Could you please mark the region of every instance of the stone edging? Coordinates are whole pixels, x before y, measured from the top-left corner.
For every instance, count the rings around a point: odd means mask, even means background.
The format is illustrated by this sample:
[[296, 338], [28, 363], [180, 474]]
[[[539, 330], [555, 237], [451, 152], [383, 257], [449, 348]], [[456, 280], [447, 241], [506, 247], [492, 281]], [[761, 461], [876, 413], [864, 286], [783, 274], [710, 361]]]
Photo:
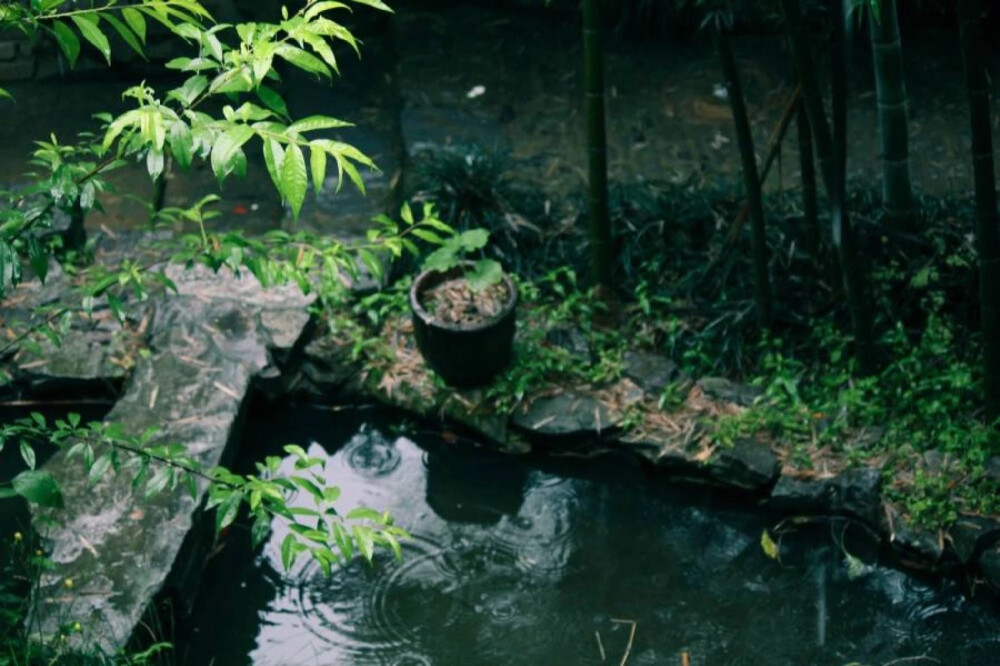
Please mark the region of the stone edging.
[[[322, 333], [306, 343], [299, 367], [287, 370], [289, 391], [313, 399], [327, 399], [336, 394], [375, 400], [424, 417], [459, 423], [503, 452], [524, 453], [536, 446], [576, 455], [589, 456], [611, 451], [624, 451], [677, 478], [744, 492], [784, 513], [822, 517], [844, 517], [860, 522], [887, 544], [901, 566], [912, 570], [967, 575], [969, 580], [984, 579], [996, 590], [1000, 590], [1000, 519], [963, 514], [947, 532], [931, 533], [912, 524], [897, 506], [882, 496], [882, 470], [875, 467], [857, 467], [806, 477], [782, 463], [777, 448], [752, 438], [739, 439], [732, 448], [704, 447], [705, 433], [697, 418], [698, 414], [735, 412], [751, 405], [761, 390], [711, 376], [694, 382], [685, 379], [671, 360], [645, 351], [625, 354], [624, 380], [599, 390], [584, 386], [564, 387], [541, 393], [508, 417], [495, 414], [485, 405], [483, 390], [440, 389], [433, 381], [414, 347], [408, 322], [400, 320], [386, 327], [384, 337], [393, 349], [397, 361], [382, 368], [381, 377], [363, 375], [360, 365], [351, 361], [344, 345]], [[687, 413], [626, 431], [621, 428], [627, 406], [642, 401], [655, 403], [668, 383], [688, 382]]]

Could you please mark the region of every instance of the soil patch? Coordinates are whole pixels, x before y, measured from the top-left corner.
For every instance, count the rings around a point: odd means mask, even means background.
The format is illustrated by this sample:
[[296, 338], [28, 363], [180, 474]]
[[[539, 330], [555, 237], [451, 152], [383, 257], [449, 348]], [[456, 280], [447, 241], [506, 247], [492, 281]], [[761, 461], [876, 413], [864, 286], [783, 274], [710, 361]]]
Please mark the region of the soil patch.
[[463, 326], [474, 326], [484, 324], [498, 317], [511, 296], [506, 284], [501, 282], [479, 291], [471, 289], [466, 279], [459, 277], [446, 280], [424, 291], [420, 297], [421, 304], [438, 322]]

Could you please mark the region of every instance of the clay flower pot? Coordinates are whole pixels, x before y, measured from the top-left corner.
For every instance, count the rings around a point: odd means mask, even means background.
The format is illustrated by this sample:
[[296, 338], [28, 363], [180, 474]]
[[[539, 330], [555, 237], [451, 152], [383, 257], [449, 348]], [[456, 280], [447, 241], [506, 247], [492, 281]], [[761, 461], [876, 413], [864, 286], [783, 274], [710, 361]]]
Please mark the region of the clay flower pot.
[[471, 324], [446, 322], [436, 317], [423, 306], [422, 298], [426, 292], [445, 282], [462, 276], [464, 267], [460, 266], [445, 272], [423, 271], [415, 280], [410, 291], [410, 303], [417, 346], [427, 364], [451, 386], [470, 387], [485, 384], [507, 367], [512, 359], [512, 349], [515, 330], [518, 293], [516, 286], [507, 274], [503, 274], [502, 283], [506, 288], [507, 297], [499, 311], [489, 319]]

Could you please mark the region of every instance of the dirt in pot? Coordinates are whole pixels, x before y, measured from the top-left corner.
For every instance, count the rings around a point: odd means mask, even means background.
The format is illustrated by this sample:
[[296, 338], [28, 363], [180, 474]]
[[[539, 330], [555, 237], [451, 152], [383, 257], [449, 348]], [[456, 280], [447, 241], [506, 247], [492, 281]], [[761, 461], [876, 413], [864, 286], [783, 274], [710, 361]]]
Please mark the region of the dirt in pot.
[[511, 296], [505, 283], [501, 282], [490, 286], [478, 292], [472, 290], [464, 278], [459, 277], [446, 280], [424, 291], [420, 296], [421, 305], [434, 319], [443, 323], [465, 326], [473, 326], [486, 323], [496, 318], [501, 312]]

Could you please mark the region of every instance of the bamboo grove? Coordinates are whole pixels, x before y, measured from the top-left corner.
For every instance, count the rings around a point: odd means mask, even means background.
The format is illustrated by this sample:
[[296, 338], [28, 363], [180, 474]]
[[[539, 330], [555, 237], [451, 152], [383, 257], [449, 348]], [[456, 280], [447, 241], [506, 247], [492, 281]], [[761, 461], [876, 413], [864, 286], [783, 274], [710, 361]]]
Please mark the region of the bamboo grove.
[[[792, 119], [796, 121], [806, 251], [817, 253], [824, 235], [835, 251], [837, 279], [850, 316], [856, 376], [869, 376], [893, 361], [879, 352], [866, 248], [858, 241], [847, 199], [848, 153], [847, 149], [848, 41], [864, 31], [870, 40], [881, 158], [881, 202], [885, 226], [892, 231], [919, 237], [921, 231], [910, 167], [908, 104], [904, 73], [904, 52], [895, 0], [823, 0], [806, 6], [802, 0], [777, 0], [776, 15], [798, 86], [776, 132], [779, 146]], [[973, 168], [976, 220], [969, 230], [975, 234], [978, 259], [984, 414], [986, 422], [995, 424], [1000, 417], [1000, 245], [991, 126], [991, 101], [984, 25], [986, 6], [979, 0], [958, 0], [960, 43], [972, 141], [969, 159]], [[763, 334], [773, 325], [775, 307], [765, 235], [764, 186], [775, 151], [773, 144], [760, 164], [747, 116], [747, 105], [729, 35], [733, 14], [747, 7], [731, 1], [696, 0], [693, 4], [704, 12], [703, 28], [711, 33], [731, 109], [746, 201], [740, 221], [749, 217], [756, 319]], [[600, 0], [583, 0], [584, 49], [589, 167], [589, 209], [594, 283], [609, 285], [613, 234], [607, 212], [607, 170], [605, 152], [604, 86], [601, 41]], [[806, 11], [829, 29], [828, 57], [821, 58], [817, 37], [807, 29]], [[830, 70], [820, 72], [821, 60]]]

